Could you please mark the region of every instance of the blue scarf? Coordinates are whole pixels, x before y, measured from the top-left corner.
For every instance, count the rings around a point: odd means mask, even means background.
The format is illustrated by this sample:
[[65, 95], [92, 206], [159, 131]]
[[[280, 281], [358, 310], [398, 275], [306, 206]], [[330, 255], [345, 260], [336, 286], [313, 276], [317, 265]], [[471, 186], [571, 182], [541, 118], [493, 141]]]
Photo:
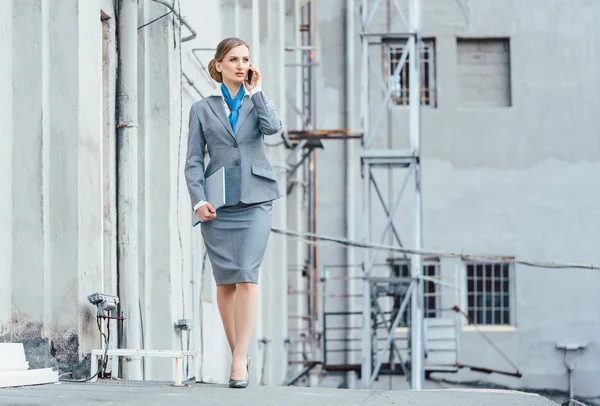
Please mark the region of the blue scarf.
[[226, 86], [222, 82], [221, 89], [222, 93], [225, 101], [231, 110], [229, 117], [229, 121], [233, 131], [235, 134], [238, 119], [239, 115], [239, 111], [241, 107], [243, 98], [245, 94], [245, 89], [243, 85], [241, 86], [235, 99], [232, 98]]

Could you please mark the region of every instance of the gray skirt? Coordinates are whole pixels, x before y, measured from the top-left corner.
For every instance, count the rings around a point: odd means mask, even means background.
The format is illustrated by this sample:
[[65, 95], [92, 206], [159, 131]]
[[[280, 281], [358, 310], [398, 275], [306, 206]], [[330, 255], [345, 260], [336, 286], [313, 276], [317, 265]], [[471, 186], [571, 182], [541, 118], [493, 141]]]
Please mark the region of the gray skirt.
[[210, 221], [201, 224], [201, 231], [210, 261], [212, 265], [213, 273], [217, 285], [232, 284], [244, 282], [258, 283], [258, 276], [260, 267], [263, 260], [272, 224], [272, 201], [252, 204], [239, 203], [233, 206], [225, 206], [218, 210], [216, 218]]

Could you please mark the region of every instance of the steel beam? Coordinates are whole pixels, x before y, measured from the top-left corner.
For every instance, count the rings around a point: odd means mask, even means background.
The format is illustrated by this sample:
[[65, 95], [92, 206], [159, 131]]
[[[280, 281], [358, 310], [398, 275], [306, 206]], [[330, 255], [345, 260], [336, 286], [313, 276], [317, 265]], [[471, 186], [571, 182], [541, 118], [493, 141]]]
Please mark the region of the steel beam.
[[[361, 111], [362, 127], [364, 131], [364, 151], [362, 156], [363, 192], [363, 243], [372, 243], [372, 187], [378, 187], [372, 175], [372, 169], [377, 167], [386, 168], [396, 173], [398, 169], [408, 169], [407, 181], [412, 179], [412, 195], [412, 237], [407, 239], [416, 249], [420, 249], [422, 245], [421, 179], [420, 162], [420, 40], [419, 35], [421, 15], [421, 0], [406, 0], [409, 5], [408, 33], [372, 31], [370, 25], [377, 12], [381, 0], [362, 0], [362, 18]], [[402, 55], [391, 76], [397, 78], [408, 60], [410, 97], [409, 98], [409, 147], [405, 150], [379, 150], [371, 149], [372, 142], [377, 138], [384, 113], [390, 108], [395, 109], [389, 82], [380, 77], [378, 63], [370, 63], [370, 46], [384, 46], [388, 40], [397, 38], [407, 40]], [[410, 262], [412, 282], [410, 290], [411, 294], [406, 296], [387, 337], [388, 344], [393, 343], [393, 331], [398, 324], [402, 313], [408, 306], [409, 300], [411, 311], [410, 339], [411, 389], [421, 389], [424, 376], [423, 309], [422, 256], [415, 254]], [[378, 297], [372, 297], [374, 254], [369, 250], [365, 250], [363, 256], [364, 277], [363, 290], [362, 360], [361, 364], [362, 388], [371, 388], [380, 371], [384, 355], [378, 351], [371, 325], [372, 312], [380, 313], [381, 309], [378, 303], [372, 303]], [[403, 186], [399, 191], [390, 211], [384, 204], [384, 210], [387, 217], [381, 235], [384, 239], [390, 229], [395, 234], [396, 242], [401, 246], [401, 240], [393, 221], [394, 215], [401, 197], [406, 192]], [[370, 85], [372, 77], [381, 87], [383, 99], [375, 106], [370, 98]], [[402, 20], [407, 23], [399, 0], [395, 0], [394, 5]], [[377, 361], [373, 369], [374, 348]], [[376, 113], [372, 121], [370, 116], [373, 109]], [[382, 278], [389, 282], [394, 278]], [[381, 192], [376, 189], [381, 201]], [[372, 42], [379, 36], [378, 42]]]
[[[409, 62], [409, 86], [411, 90], [409, 95], [410, 125], [410, 146], [412, 151], [420, 151], [420, 53], [418, 45], [420, 39], [418, 35], [421, 23], [421, 0], [410, 0], [409, 30], [415, 34], [409, 38], [409, 51], [411, 55]], [[423, 321], [424, 316], [423, 303], [423, 282], [418, 278], [422, 272], [422, 255], [415, 255], [411, 264], [411, 275], [415, 281], [414, 293], [411, 298], [411, 323], [410, 327], [411, 339], [411, 388], [417, 390], [422, 389], [424, 377], [424, 354]], [[413, 245], [415, 249], [422, 249], [422, 224], [421, 179], [420, 163], [418, 160], [415, 164], [414, 179], [414, 209], [413, 226], [414, 240]]]

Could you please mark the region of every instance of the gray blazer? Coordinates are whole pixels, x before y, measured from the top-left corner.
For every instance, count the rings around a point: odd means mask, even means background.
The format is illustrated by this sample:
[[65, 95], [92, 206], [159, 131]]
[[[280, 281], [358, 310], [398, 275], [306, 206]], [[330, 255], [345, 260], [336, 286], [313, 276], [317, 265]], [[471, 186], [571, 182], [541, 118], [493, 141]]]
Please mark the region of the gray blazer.
[[[262, 91], [258, 91], [251, 98], [246, 95], [239, 113], [236, 132], [234, 133], [229, 122], [221, 96], [215, 95], [205, 98], [193, 104], [190, 110], [188, 148], [185, 169], [185, 175], [192, 206], [203, 200], [207, 200], [204, 188], [205, 178], [222, 167], [226, 167], [226, 205], [234, 205], [239, 202], [248, 203], [257, 203], [273, 200], [281, 197], [276, 176], [267, 158], [264, 147], [263, 136], [277, 133], [283, 126], [272, 103], [266, 99]], [[205, 170], [205, 145], [211, 158]]]

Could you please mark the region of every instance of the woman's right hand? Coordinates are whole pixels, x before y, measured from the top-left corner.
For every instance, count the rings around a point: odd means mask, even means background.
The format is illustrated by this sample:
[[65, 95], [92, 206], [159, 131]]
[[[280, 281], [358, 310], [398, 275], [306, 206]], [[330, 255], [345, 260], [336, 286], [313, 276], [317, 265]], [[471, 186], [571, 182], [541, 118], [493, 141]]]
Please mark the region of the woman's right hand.
[[213, 219], [217, 217], [215, 208], [210, 203], [206, 203], [197, 209], [196, 212], [202, 223], [213, 220]]

